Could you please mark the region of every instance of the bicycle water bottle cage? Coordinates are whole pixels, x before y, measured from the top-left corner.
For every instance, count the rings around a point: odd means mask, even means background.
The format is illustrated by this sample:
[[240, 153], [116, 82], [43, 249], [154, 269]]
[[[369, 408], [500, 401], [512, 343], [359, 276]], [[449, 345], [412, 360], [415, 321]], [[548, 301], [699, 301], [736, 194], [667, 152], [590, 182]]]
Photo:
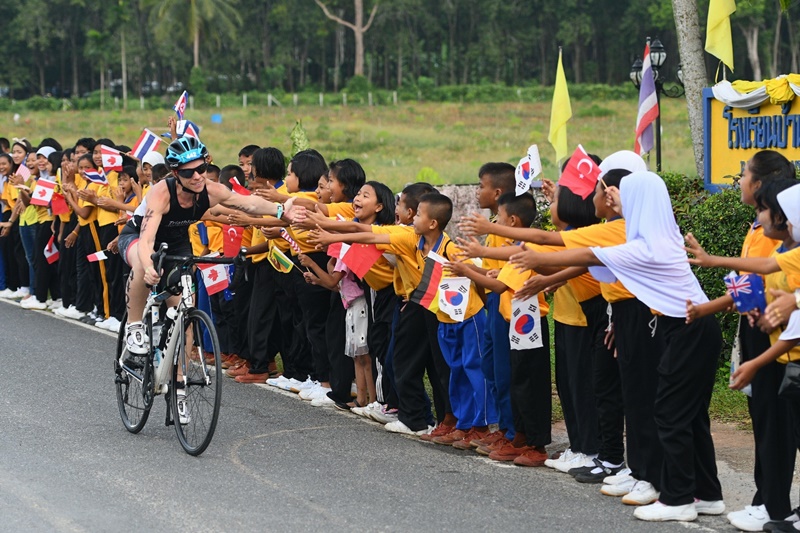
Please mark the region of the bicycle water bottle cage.
[[181, 273], [182, 269], [180, 265], [172, 268], [166, 276], [162, 278], [159, 284], [162, 289], [174, 295], [180, 295], [182, 291], [180, 286], [181, 280]]

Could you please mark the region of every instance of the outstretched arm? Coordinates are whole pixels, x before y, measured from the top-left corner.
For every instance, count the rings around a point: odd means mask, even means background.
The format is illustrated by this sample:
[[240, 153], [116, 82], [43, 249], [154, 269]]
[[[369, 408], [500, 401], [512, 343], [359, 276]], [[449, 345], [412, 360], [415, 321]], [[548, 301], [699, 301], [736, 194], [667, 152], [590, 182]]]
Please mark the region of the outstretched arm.
[[732, 257], [723, 257], [711, 255], [706, 252], [693, 235], [690, 233], [685, 236], [686, 244], [685, 250], [695, 257], [688, 259], [689, 263], [703, 267], [712, 268], [716, 267], [729, 268], [738, 271], [752, 272], [764, 275], [775, 273], [780, 271], [780, 267], [776, 259], [772, 257], [754, 257], [750, 258]]
[[310, 232], [307, 241], [312, 244], [316, 244], [319, 249], [337, 242], [341, 243], [382, 244], [391, 244], [391, 238], [389, 234], [377, 234], [370, 232], [364, 232], [345, 234], [334, 234], [319, 228]]
[[474, 214], [462, 217], [459, 228], [467, 234], [474, 235], [492, 234], [517, 240], [529, 242], [543, 245], [564, 246], [564, 242], [559, 232], [553, 232], [532, 228], [525, 228], [506, 226], [499, 224], [492, 223], [482, 215], [478, 213], [472, 213]]
[[543, 267], [568, 266], [578, 266], [582, 267], [597, 266], [602, 266], [602, 263], [589, 248], [578, 248], [564, 251], [544, 253], [528, 250], [516, 254], [511, 257], [510, 262], [521, 269], [541, 271]]

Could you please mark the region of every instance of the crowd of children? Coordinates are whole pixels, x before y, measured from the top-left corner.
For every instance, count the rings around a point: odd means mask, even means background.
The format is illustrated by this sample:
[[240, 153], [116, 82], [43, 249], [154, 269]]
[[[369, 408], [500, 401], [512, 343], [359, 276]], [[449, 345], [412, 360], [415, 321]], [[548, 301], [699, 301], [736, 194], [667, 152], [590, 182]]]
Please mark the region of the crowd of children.
[[[731, 297], [709, 302], [691, 270], [686, 249], [695, 263], [765, 274], [771, 304], [762, 316], [743, 315], [739, 332], [743, 363], [733, 376], [735, 389], [753, 383], [749, 404], [755, 436], [755, 493], [752, 505], [727, 516], [741, 530], [800, 531], [800, 517], [790, 502], [800, 403], [779, 393], [787, 364], [798, 358], [794, 328], [783, 329], [798, 304], [791, 292], [800, 287], [800, 261], [796, 259], [800, 198], [793, 165], [776, 152], [762, 151], [746, 164], [741, 183], [742, 200], [760, 213], [745, 241], [741, 258], [711, 257], [689, 236], [687, 249], [677, 226], [664, 182], [634, 153], [625, 151], [592, 160], [598, 167], [592, 194], [544, 181], [554, 232], [531, 228], [539, 213], [531, 193], [516, 194], [515, 166], [489, 162], [478, 170], [477, 201], [492, 217], [473, 214], [453, 222], [453, 201], [426, 183], [411, 183], [395, 196], [388, 186], [368, 179], [360, 164], [350, 158], [327, 163], [320, 152], [305, 149], [287, 160], [279, 149], [249, 145], [240, 150], [238, 165], [209, 166], [205, 178], [280, 204], [293, 197], [296, 218], [257, 217], [216, 205], [188, 230], [195, 255], [224, 252], [226, 238], [242, 243], [249, 261], [230, 272], [230, 287], [208, 296], [198, 272], [198, 305], [210, 312], [216, 325], [226, 374], [238, 383], [261, 383], [294, 392], [313, 406], [344, 409], [384, 424], [386, 430], [529, 467], [551, 467], [637, 508], [633, 514], [641, 520], [694, 520], [698, 514], [720, 515], [725, 511], [707, 412], [721, 351], [721, 333], [713, 313], [732, 308]], [[0, 237], [0, 298], [19, 300], [22, 308], [44, 310], [117, 332], [124, 321], [126, 268], [119, 258], [118, 233], [154, 184], [169, 174], [161, 154], [152, 150], [139, 161], [129, 157], [130, 147], [84, 137], [66, 149], [54, 139], [44, 139], [35, 149], [26, 139], [0, 140], [0, 182], [3, 214]], [[570, 445], [561, 454], [548, 454], [552, 424], [551, 335], [555, 346], [555, 381]], [[103, 146], [128, 154], [120, 171], [103, 171]], [[465, 237], [452, 241], [444, 230], [457, 222]], [[43, 189], [52, 189], [50, 203], [35, 202]], [[554, 331], [546, 318], [552, 309]]]

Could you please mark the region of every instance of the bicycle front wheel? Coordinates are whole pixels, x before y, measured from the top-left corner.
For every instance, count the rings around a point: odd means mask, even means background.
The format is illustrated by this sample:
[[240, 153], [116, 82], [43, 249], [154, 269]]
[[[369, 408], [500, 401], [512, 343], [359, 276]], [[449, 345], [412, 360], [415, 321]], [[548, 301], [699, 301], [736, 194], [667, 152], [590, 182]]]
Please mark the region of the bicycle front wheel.
[[136, 434], [142, 430], [148, 419], [151, 405], [146, 402], [142, 383], [122, 368], [120, 362], [125, 346], [125, 335], [127, 319], [126, 313], [121, 322], [117, 340], [116, 356], [114, 361], [116, 396], [121, 419], [126, 429], [130, 432]]
[[[186, 453], [196, 456], [204, 452], [212, 440], [218, 420], [221, 398], [222, 374], [218, 339], [213, 322], [206, 313], [197, 309], [191, 309], [184, 320], [184, 342], [178, 348], [179, 352], [173, 372], [173, 385], [170, 392], [172, 413], [178, 438]], [[210, 346], [204, 338], [204, 331], [210, 339]], [[213, 363], [209, 355], [213, 353]], [[208, 356], [210, 363], [205, 363]]]

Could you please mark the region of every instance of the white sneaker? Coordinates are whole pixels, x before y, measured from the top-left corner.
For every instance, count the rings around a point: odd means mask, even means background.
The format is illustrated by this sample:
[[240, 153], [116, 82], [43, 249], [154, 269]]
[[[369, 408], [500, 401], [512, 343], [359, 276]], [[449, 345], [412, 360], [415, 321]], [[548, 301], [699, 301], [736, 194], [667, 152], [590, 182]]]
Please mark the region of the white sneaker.
[[312, 380], [309, 376], [307, 379], [289, 390], [295, 393], [299, 393], [303, 391], [314, 387], [318, 383]]
[[331, 392], [331, 388], [320, 385], [309, 399], [312, 401], [327, 398], [327, 393]]
[[573, 454], [572, 458], [569, 460], [555, 465], [554, 468], [559, 471], [565, 473], [574, 468], [582, 467], [586, 462], [586, 455], [582, 453]]
[[771, 520], [765, 505], [755, 506], [748, 505], [742, 510], [728, 513], [727, 518], [732, 525], [737, 528], [744, 531], [762, 531], [764, 525]]
[[149, 340], [147, 337], [144, 324], [141, 322], [127, 324], [126, 331], [126, 348], [131, 354], [140, 355], [147, 355], [149, 347]]
[[358, 391], [356, 383], [355, 382], [351, 384], [351, 386], [350, 393], [352, 398], [356, 398], [358, 394]]
[[353, 413], [366, 418], [370, 418], [370, 412], [374, 410], [379, 410], [383, 407], [378, 401], [371, 403], [366, 406], [362, 407], [353, 407], [351, 410]]
[[695, 508], [698, 515], [721, 515], [725, 510], [725, 506], [724, 501], [720, 500], [712, 501], [707, 501], [703, 500], [695, 499]]
[[299, 393], [299, 397], [304, 400], [310, 401], [314, 399], [313, 397], [321, 386], [316, 380], [311, 387], [303, 388]]
[[1, 291], [0, 292], [0, 298], [7, 299], [13, 298], [14, 292], [16, 292], [9, 289], [7, 288]]
[[38, 301], [35, 297], [28, 297], [30, 298], [24, 299], [20, 302], [20, 307], [25, 309], [38, 310], [46, 310], [47, 308], [46, 303]]
[[62, 303], [60, 299], [55, 300], [49, 299], [45, 302], [47, 306], [48, 311], [49, 310], [54, 310], [62, 307]]
[[624, 504], [629, 505], [646, 506], [657, 501], [660, 493], [656, 491], [652, 484], [646, 481], [641, 480], [637, 480], [635, 484], [632, 488], [629, 493], [622, 497], [622, 501]]
[[317, 398], [311, 401], [311, 405], [317, 407], [322, 407], [331, 408], [335, 406], [335, 402], [330, 398], [326, 395]]
[[609, 496], [618, 497], [624, 496], [630, 493], [637, 481], [633, 477], [629, 477], [627, 480], [612, 484], [604, 484], [601, 488], [600, 492], [605, 495]]
[[654, 503], [637, 508], [634, 512], [634, 516], [640, 520], [649, 521], [694, 521], [697, 517], [697, 512], [694, 503], [676, 506], [669, 506], [657, 501]]
[[631, 475], [632, 472], [631, 469], [626, 467], [622, 470], [617, 473], [618, 474], [608, 476], [603, 479], [603, 483], [607, 485], [612, 485], [627, 481], [632, 478]]
[[371, 418], [377, 422], [384, 424], [394, 423], [392, 422], [398, 421], [398, 413], [397, 409], [387, 409], [386, 406], [381, 405], [379, 409], [371, 409], [368, 414]]
[[427, 434], [431, 432], [433, 428], [430, 426], [425, 429], [417, 431], [412, 430], [402, 422], [398, 420], [385, 424], [385, 429], [390, 432], [409, 435], [416, 436]]
[[95, 323], [94, 326], [100, 329], [106, 329], [106, 325], [107, 319], [104, 319]]
[[191, 419], [186, 403], [186, 397], [184, 389], [179, 389], [176, 391], [177, 399], [177, 408], [179, 415], [179, 422], [181, 425], [185, 425], [189, 423]]
[[569, 447], [556, 459], [549, 459], [545, 460], [545, 466], [552, 468], [556, 468], [557, 464], [565, 462], [571, 460], [574, 454]]
[[284, 387], [289, 380], [282, 375], [275, 378], [270, 378], [266, 380], [266, 384], [277, 388], [286, 389]]
[[112, 316], [105, 321], [104, 322], [102, 327], [107, 330], [118, 334], [121, 324], [116, 318]]
[[30, 291], [29, 287], [20, 287], [17, 292], [17, 296], [14, 297], [16, 298], [26, 298], [30, 295]]
[[78, 311], [74, 304], [65, 309], [63, 307], [57, 310], [56, 314], [63, 317], [77, 320], [84, 317], [85, 313]]

